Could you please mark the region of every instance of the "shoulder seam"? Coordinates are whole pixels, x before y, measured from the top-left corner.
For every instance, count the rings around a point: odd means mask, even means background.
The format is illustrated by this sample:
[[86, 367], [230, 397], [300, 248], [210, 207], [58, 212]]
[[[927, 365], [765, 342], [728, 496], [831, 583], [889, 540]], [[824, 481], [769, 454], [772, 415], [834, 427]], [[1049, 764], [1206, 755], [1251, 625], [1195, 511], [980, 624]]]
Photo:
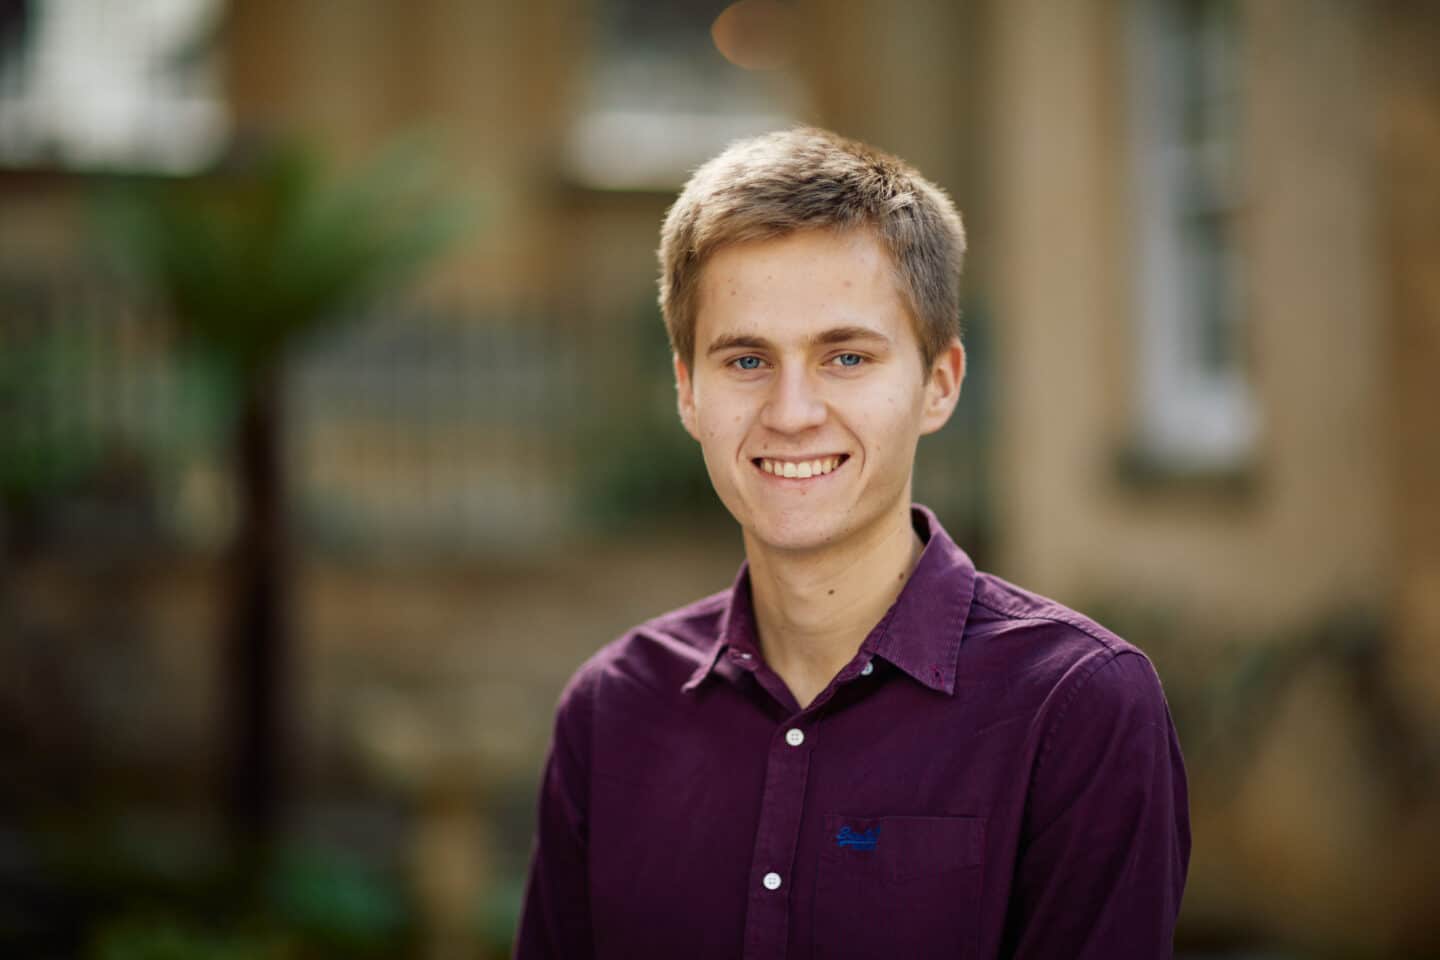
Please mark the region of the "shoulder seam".
[[1115, 655], [1128, 651], [1122, 648], [1118, 650], [1112, 640], [1103, 635], [1097, 633], [1083, 624], [1074, 622], [1068, 619], [1052, 616], [1028, 614], [1022, 615], [990, 605], [977, 597], [973, 600], [973, 604], [1012, 621], [1024, 621], [1028, 620], [1049, 622], [1069, 627], [1091, 638]]
[[1038, 777], [1050, 755], [1056, 735], [1081, 692], [1097, 673], [1120, 660], [1122, 656], [1133, 655], [1145, 656], [1138, 650], [1123, 649], [1115, 650], [1106, 647], [1109, 655], [1092, 666], [1081, 676], [1073, 682], [1071, 689], [1058, 708], [1045, 733], [1035, 765], [1034, 776]]

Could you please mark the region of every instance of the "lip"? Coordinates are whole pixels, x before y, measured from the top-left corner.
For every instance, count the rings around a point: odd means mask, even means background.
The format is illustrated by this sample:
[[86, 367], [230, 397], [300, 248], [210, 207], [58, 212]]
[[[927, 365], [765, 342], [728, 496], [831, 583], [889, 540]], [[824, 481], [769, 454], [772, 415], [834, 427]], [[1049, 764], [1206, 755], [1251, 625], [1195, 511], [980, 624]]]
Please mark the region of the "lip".
[[[830, 453], [807, 457], [752, 457], [749, 461], [757, 474], [765, 480], [784, 485], [805, 485], [827, 480], [839, 473], [852, 457], [847, 453]], [[762, 459], [781, 460], [796, 462], [822, 460], [829, 457], [838, 457], [840, 462], [830, 473], [814, 475], [810, 477], [793, 477], [789, 478], [765, 472], [761, 465]]]

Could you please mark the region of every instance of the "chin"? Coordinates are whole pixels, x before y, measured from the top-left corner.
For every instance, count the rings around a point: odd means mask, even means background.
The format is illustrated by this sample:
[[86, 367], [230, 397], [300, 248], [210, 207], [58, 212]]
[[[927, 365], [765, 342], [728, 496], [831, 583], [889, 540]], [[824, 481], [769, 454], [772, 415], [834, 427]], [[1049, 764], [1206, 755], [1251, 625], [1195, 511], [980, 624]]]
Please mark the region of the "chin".
[[747, 536], [771, 548], [790, 551], [807, 551], [823, 548], [843, 539], [845, 532], [835, 513], [827, 511], [823, 516], [809, 513], [803, 515], [777, 516], [751, 515], [742, 526]]

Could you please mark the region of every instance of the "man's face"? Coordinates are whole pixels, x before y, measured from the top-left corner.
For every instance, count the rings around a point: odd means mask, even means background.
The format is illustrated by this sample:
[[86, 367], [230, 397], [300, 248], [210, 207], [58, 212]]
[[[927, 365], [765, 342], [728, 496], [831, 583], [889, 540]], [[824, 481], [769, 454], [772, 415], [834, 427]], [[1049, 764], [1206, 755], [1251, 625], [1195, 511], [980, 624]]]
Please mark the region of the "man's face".
[[675, 358], [679, 406], [686, 430], [699, 441], [715, 491], [750, 539], [779, 549], [806, 550], [841, 544], [909, 505], [913, 460], [919, 436], [941, 428], [954, 408], [964, 370], [964, 353], [957, 339], [933, 362], [928, 379], [911, 317], [897, 289], [888, 256], [869, 229], [842, 232], [811, 230], [776, 239], [735, 244], [719, 249], [706, 264], [700, 285], [693, 370]]

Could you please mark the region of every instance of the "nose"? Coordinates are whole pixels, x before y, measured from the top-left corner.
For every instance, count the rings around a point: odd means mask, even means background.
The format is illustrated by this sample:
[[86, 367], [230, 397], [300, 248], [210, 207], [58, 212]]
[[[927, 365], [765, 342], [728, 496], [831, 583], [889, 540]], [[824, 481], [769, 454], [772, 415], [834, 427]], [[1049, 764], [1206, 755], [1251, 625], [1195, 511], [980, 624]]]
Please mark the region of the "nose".
[[761, 413], [760, 421], [763, 426], [778, 433], [799, 433], [823, 424], [827, 414], [825, 402], [807, 370], [797, 365], [788, 369], [782, 368], [772, 382], [771, 392]]

